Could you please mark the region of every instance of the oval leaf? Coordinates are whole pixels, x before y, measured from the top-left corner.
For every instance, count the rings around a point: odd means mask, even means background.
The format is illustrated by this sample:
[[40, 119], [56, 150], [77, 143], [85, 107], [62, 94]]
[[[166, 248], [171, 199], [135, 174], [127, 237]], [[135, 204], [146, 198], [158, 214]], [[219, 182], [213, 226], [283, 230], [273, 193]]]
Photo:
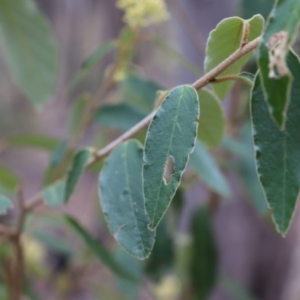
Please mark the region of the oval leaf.
[[83, 172], [89, 160], [93, 155], [93, 149], [87, 148], [88, 149], [83, 149], [77, 152], [74, 157], [72, 163], [71, 169], [69, 170], [66, 182], [65, 196], [64, 197], [65, 202], [67, 202], [74, 191], [77, 184], [81, 175]]
[[149, 220], [145, 212], [142, 182], [142, 156], [143, 150], [139, 142], [132, 140], [122, 144], [113, 151], [107, 160], [100, 175], [99, 182], [99, 194], [101, 203], [110, 231], [123, 248], [127, 250], [132, 255], [140, 259], [144, 259], [149, 256], [153, 246], [155, 233], [147, 228]]
[[230, 189], [215, 160], [214, 159], [200, 142], [198, 141], [193, 152], [190, 157], [189, 165], [199, 176], [207, 185], [210, 188], [219, 194], [225, 197], [228, 197], [230, 193]]
[[259, 50], [259, 58], [258, 60], [262, 85], [265, 93], [265, 97], [269, 107], [269, 111], [277, 124], [281, 129], [285, 126], [286, 114], [290, 99], [290, 89], [292, 77], [286, 63], [285, 57], [294, 38], [300, 18], [300, 4], [299, 0], [280, 0], [282, 1], [277, 1], [267, 23], [266, 29], [263, 35], [261, 44]]
[[208, 146], [215, 147], [219, 145], [222, 141], [224, 132], [225, 118], [222, 107], [219, 100], [217, 98], [213, 93], [206, 89], [199, 89], [198, 94], [200, 101], [200, 107], [201, 115], [199, 120], [198, 137], [203, 142]]
[[269, 113], [268, 108], [261, 83], [260, 76], [257, 76], [252, 93], [251, 109], [253, 126], [254, 139], [256, 154], [256, 161], [258, 174], [268, 202], [273, 212], [273, 218], [278, 231], [285, 235], [289, 227], [290, 222], [294, 212], [300, 185], [300, 149], [299, 151], [300, 139], [299, 131], [300, 125], [300, 64], [298, 58], [294, 53], [290, 52], [287, 57], [288, 66], [294, 78], [291, 90], [291, 101], [288, 109], [285, 129], [282, 132], [275, 123]]
[[0, 216], [3, 215], [5, 215], [9, 209], [13, 208], [13, 204], [11, 200], [8, 198], [2, 195], [0, 195]]
[[[180, 183], [182, 174], [188, 161], [189, 155], [194, 150], [197, 132], [199, 113], [199, 104], [197, 92], [191, 86], [179, 86], [172, 90], [168, 95], [156, 113], [149, 127], [147, 134], [144, 153], [143, 182], [146, 210], [151, 222], [148, 228], [155, 229], [169, 205]], [[169, 167], [171, 176], [165, 176], [166, 171]]]
[[48, 25], [42, 14], [38, 10], [34, 1], [28, 0], [1, 0], [0, 19], [0, 36], [1, 42], [5, 55], [8, 66], [12, 74], [18, 85], [33, 104], [37, 106], [49, 99], [54, 92], [56, 80], [57, 70], [56, 52], [54, 42]]
[[43, 198], [45, 203], [50, 207], [55, 207], [64, 204], [64, 199], [66, 183], [64, 182], [58, 182], [48, 187], [43, 190]]
[[[261, 35], [264, 24], [264, 20], [261, 15], [256, 15], [247, 21], [237, 17], [233, 17], [222, 20], [210, 34], [208, 38], [206, 49], [206, 55], [204, 65], [205, 72], [209, 71], [218, 65], [242, 46], [243, 41], [251, 41]], [[248, 54], [236, 62], [218, 76], [222, 76], [232, 74], [238, 74], [240, 70], [250, 57], [252, 54]], [[232, 87], [233, 82], [229, 81], [223, 81], [225, 82], [217, 83], [212, 85], [215, 92], [220, 99], [223, 99]], [[244, 26], [249, 26], [249, 31], [243, 39]]]

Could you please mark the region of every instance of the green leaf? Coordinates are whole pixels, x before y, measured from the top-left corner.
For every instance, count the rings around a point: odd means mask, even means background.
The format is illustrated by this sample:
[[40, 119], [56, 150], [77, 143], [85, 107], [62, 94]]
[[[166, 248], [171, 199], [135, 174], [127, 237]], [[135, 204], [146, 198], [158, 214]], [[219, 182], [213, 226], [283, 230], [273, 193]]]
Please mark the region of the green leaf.
[[258, 61], [262, 85], [265, 93], [265, 99], [268, 104], [269, 111], [275, 121], [281, 129], [283, 129], [286, 121], [286, 113], [290, 100], [290, 90], [292, 79], [290, 72], [286, 65], [286, 55], [294, 39], [294, 38], [300, 18], [300, 4], [299, 0], [278, 0], [271, 13], [260, 45]]
[[[129, 273], [135, 278], [139, 278], [143, 275], [141, 261], [131, 256], [125, 251], [121, 248], [118, 248], [114, 253], [115, 260]], [[124, 299], [128, 299], [132, 300], [137, 299], [138, 293], [140, 287], [136, 284], [123, 279], [117, 278], [116, 283], [116, 285], [119, 291], [124, 297]]]
[[254, 157], [255, 157], [253, 141], [251, 134], [251, 127], [248, 122], [243, 128], [241, 132], [243, 136], [241, 136], [243, 144], [245, 148], [245, 152], [248, 153], [249, 159], [242, 159], [240, 164], [240, 168], [242, 176], [246, 184], [251, 196], [253, 205], [260, 214], [263, 215], [268, 211], [267, 203], [264, 195], [262, 187], [258, 179], [255, 163]]
[[64, 199], [65, 193], [66, 185], [65, 181], [61, 182], [58, 182], [44, 189], [43, 190], [43, 198], [45, 203], [50, 207], [56, 207], [65, 203], [65, 197]]
[[274, 4], [274, 0], [250, 0], [252, 1], [247, 0], [243, 0], [239, 3], [241, 3], [241, 9], [242, 17], [245, 18], [250, 18], [254, 15], [257, 14], [261, 14], [264, 18], [265, 19], [267, 18]]
[[6, 214], [8, 210], [13, 208], [13, 204], [11, 200], [8, 198], [2, 195], [0, 195], [0, 216]]
[[166, 218], [164, 218], [159, 224], [156, 229], [156, 240], [152, 251], [150, 256], [145, 263], [146, 263], [145, 267], [145, 271], [148, 276], [155, 281], [159, 281], [169, 270], [173, 268], [174, 262], [174, 254], [175, 248], [173, 236]]
[[2, 165], [0, 165], [0, 186], [8, 193], [10, 193], [14, 191], [20, 183], [20, 181], [16, 174], [11, 171], [11, 170], [7, 168]]
[[268, 209], [266, 200], [263, 191], [262, 187], [259, 181], [256, 169], [254, 157], [254, 151], [253, 140], [252, 138], [250, 124], [246, 124], [243, 128], [241, 132], [241, 140], [237, 140], [227, 136], [224, 140], [222, 147], [230, 153], [238, 158], [238, 169], [240, 173], [245, 184], [246, 189], [248, 192], [252, 203], [260, 215], [264, 215], [267, 213]]
[[160, 85], [139, 75], [129, 74], [122, 83], [123, 101], [129, 103], [133, 104], [138, 105], [142, 108], [152, 110], [154, 106], [158, 91], [164, 89]]
[[64, 197], [64, 201], [67, 202], [74, 191], [79, 180], [79, 179], [83, 172], [89, 160], [93, 155], [93, 149], [89, 148], [88, 148], [80, 150], [76, 153], [73, 159], [72, 163], [71, 168], [68, 172], [66, 183], [65, 193]]
[[72, 135], [76, 134], [86, 120], [89, 108], [90, 95], [86, 94], [82, 94], [76, 99], [71, 107], [70, 111], [68, 115], [68, 120], [67, 124], [68, 132]]
[[207, 145], [213, 147], [218, 146], [222, 141], [224, 132], [225, 122], [225, 118], [222, 107], [219, 100], [217, 98], [213, 93], [206, 89], [199, 89], [198, 94], [200, 101], [200, 110], [201, 112], [199, 121], [198, 134], [198, 138], [202, 141]]
[[252, 93], [251, 108], [253, 127], [254, 141], [256, 153], [256, 161], [259, 178], [263, 187], [269, 205], [273, 211], [273, 218], [278, 231], [284, 235], [287, 231], [289, 227], [295, 208], [300, 185], [300, 150], [299, 152], [300, 138], [299, 132], [300, 124], [300, 66], [299, 59], [294, 53], [290, 52], [287, 57], [287, 64], [294, 78], [291, 89], [291, 99], [287, 114], [285, 129], [281, 131], [275, 123], [269, 113], [263, 89], [261, 85], [261, 81], [260, 76], [257, 76]]
[[28, 98], [35, 106], [39, 106], [51, 97], [55, 90], [55, 86], [57, 73], [57, 55], [52, 35], [50, 31], [49, 25], [37, 8], [34, 1], [28, 0], [2, 0], [0, 12], [0, 37], [1, 45], [5, 55], [7, 64], [16, 82]]
[[147, 116], [147, 111], [143, 110], [136, 106], [130, 104], [124, 103], [116, 105], [106, 105], [99, 108], [96, 112], [94, 117], [96, 122], [100, 125], [105, 126], [124, 131], [128, 130], [136, 124], [146, 116]]
[[68, 149], [68, 143], [65, 139], [64, 141], [61, 141], [54, 150], [51, 156], [50, 161], [50, 167], [57, 167], [63, 160], [64, 159]]
[[101, 243], [96, 240], [73, 218], [69, 216], [66, 216], [65, 219], [67, 223], [81, 238], [85, 243], [88, 248], [115, 274], [126, 280], [129, 280], [137, 283], [138, 279], [133, 276], [119, 264], [116, 261], [106, 249], [101, 244]]
[[191, 257], [190, 261], [191, 279], [193, 289], [196, 295], [195, 299], [208, 299], [208, 297], [216, 283], [218, 273], [217, 248], [215, 243], [210, 210], [204, 207], [200, 207], [193, 216], [191, 232], [193, 240], [192, 245]]
[[[241, 47], [243, 40], [243, 28], [244, 24], [249, 24], [249, 34], [247, 40], [251, 41], [261, 35], [264, 25], [264, 21], [261, 15], [256, 15], [251, 18], [252, 19], [244, 20], [238, 17], [233, 17], [222, 20], [210, 34], [208, 38], [206, 50], [206, 56], [204, 64], [205, 72], [209, 71], [218, 65], [233, 53]], [[232, 74], [238, 74], [243, 65], [244, 65], [251, 56], [251, 54], [248, 54], [236, 62], [220, 74], [218, 75], [221, 76]], [[224, 82], [212, 84], [213, 89], [219, 98], [223, 99], [232, 87], [233, 82], [229, 81], [224, 81]]]
[[33, 233], [34, 238], [45, 245], [47, 248], [53, 250], [53, 251], [66, 254], [71, 255], [73, 254], [75, 249], [74, 248], [72, 244], [73, 243], [68, 242], [64, 236], [55, 235], [55, 233], [49, 233], [45, 229], [41, 230], [35, 230]]
[[222, 196], [227, 197], [230, 195], [230, 190], [225, 178], [221, 172], [215, 160], [210, 154], [202, 143], [199, 141], [195, 144], [195, 148], [193, 152], [190, 156], [189, 166], [195, 171], [202, 180], [206, 183], [208, 187]]
[[12, 136], [6, 139], [9, 145], [17, 147], [25, 147], [36, 148], [48, 151], [53, 151], [57, 147], [60, 142], [58, 139], [50, 136], [29, 135], [15, 135], [17, 136]]
[[252, 87], [254, 82], [255, 77], [256, 76], [251, 73], [245, 72], [243, 72], [238, 75], [241, 81], [248, 85]]
[[142, 146], [135, 139], [122, 144], [113, 151], [107, 160], [100, 174], [99, 183], [99, 195], [103, 211], [111, 233], [124, 249], [134, 256], [140, 259], [144, 259], [149, 256], [153, 247], [155, 233], [147, 228], [149, 221], [144, 209], [144, 202], [142, 182], [142, 167], [143, 161], [142, 157], [143, 151]]
[[144, 154], [143, 177], [143, 182], [146, 210], [151, 222], [148, 228], [154, 230], [163, 216], [169, 205], [180, 183], [182, 175], [189, 159], [189, 155], [193, 150], [195, 145], [197, 132], [199, 113], [199, 106], [198, 95], [195, 89], [190, 86], [178, 86], [170, 92], [156, 113], [149, 127], [146, 138]]
[[73, 89], [77, 84], [85, 78], [96, 64], [100, 62], [103, 57], [115, 48], [116, 44], [114, 40], [110, 40], [101, 45], [88, 57], [83, 61], [79, 70], [75, 75], [71, 81], [69, 89]]

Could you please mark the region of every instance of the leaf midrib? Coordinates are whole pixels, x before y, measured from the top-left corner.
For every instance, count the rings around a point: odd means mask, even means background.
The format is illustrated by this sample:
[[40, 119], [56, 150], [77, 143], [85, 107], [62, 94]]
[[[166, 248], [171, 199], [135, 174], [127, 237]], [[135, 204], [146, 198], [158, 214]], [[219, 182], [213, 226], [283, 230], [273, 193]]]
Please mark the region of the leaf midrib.
[[[171, 135], [170, 136], [170, 140], [167, 153], [165, 160], [166, 161], [169, 156], [171, 145], [173, 141], [175, 128], [176, 126], [179, 114], [179, 109], [180, 109], [183, 98], [183, 94], [185, 93], [185, 88], [186, 90], [185, 86], [184, 89], [181, 94], [177, 110], [176, 111], [175, 121], [174, 122]], [[157, 196], [155, 200], [155, 206], [152, 221], [153, 224], [154, 222], [154, 220], [156, 217], [157, 208], [162, 188], [161, 188], [164, 183], [163, 179], [161, 179]], [[174, 160], [174, 171], [176, 165], [175, 158]], [[172, 180], [172, 178], [170, 182], [168, 185], [171, 184]]]

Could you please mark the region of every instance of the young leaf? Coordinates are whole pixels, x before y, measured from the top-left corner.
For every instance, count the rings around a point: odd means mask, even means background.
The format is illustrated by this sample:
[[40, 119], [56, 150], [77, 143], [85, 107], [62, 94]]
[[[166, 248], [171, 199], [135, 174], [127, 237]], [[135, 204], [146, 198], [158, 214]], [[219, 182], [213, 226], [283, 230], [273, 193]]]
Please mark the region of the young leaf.
[[[187, 86], [179, 86], [172, 90], [168, 95], [156, 113], [149, 127], [145, 143], [143, 173], [143, 183], [146, 211], [150, 219], [149, 229], [154, 230], [163, 216], [171, 201], [180, 183], [182, 174], [188, 162], [189, 154], [193, 151], [195, 144], [197, 132], [199, 113], [199, 106], [198, 95], [194, 88]], [[167, 175], [168, 168], [172, 176]]]
[[80, 177], [83, 172], [85, 167], [87, 164], [89, 160], [93, 155], [93, 149], [88, 148], [80, 150], [76, 153], [73, 159], [71, 169], [69, 170], [66, 182], [66, 186], [65, 190], [64, 201], [67, 202], [75, 189], [76, 186]]
[[11, 200], [8, 198], [2, 195], [0, 195], [0, 216], [3, 215], [5, 215], [9, 209], [13, 208], [13, 204]]
[[300, 185], [300, 150], [299, 152], [300, 138], [299, 132], [300, 124], [300, 64], [297, 56], [293, 53], [289, 52], [287, 59], [288, 66], [294, 78], [291, 89], [291, 99], [287, 114], [285, 129], [281, 131], [270, 115], [261, 83], [260, 76], [257, 76], [252, 93], [251, 107], [254, 141], [256, 153], [256, 161], [258, 174], [268, 202], [273, 212], [273, 218], [278, 231], [284, 235], [288, 229], [294, 212]]
[[65, 181], [61, 182], [61, 181], [51, 185], [43, 190], [43, 198], [45, 203], [50, 207], [55, 207], [64, 204], [65, 201], [64, 200], [66, 184]]
[[270, 113], [279, 127], [283, 129], [285, 124], [287, 111], [290, 99], [290, 89], [292, 77], [286, 63], [286, 55], [294, 39], [294, 37], [300, 18], [300, 4], [299, 0], [278, 0], [270, 16], [260, 45], [258, 62], [260, 71], [261, 81]]
[[[261, 35], [264, 24], [264, 20], [261, 15], [256, 15], [247, 21], [237, 17], [233, 17], [222, 20], [210, 34], [207, 43], [206, 52], [206, 56], [204, 64], [205, 72], [209, 71], [218, 65], [235, 51], [242, 47], [245, 42], [251, 41]], [[223, 99], [232, 87], [233, 82], [229, 81], [224, 81], [224, 82], [213, 84], [213, 89], [219, 98]], [[250, 57], [252, 54], [248, 54], [221, 73], [220, 76], [231, 74], [238, 74], [240, 70]]]
[[103, 211], [111, 233], [112, 233], [121, 246], [132, 255], [140, 259], [144, 259], [149, 256], [154, 244], [154, 239], [155, 233], [147, 228], [149, 220], [145, 212], [142, 182], [142, 167], [143, 161], [142, 157], [143, 149], [139, 142], [132, 140], [122, 144], [113, 151], [107, 160], [100, 174], [99, 183], [99, 195]]
[[221, 196], [228, 197], [230, 193], [229, 187], [217, 164], [214, 159], [200, 142], [198, 141], [193, 152], [190, 156], [189, 166], [192, 168], [207, 185], [211, 189], [221, 195]]
[[201, 115], [199, 121], [198, 134], [198, 138], [202, 141], [207, 145], [213, 147], [218, 146], [221, 142], [223, 138], [224, 129], [225, 123], [225, 118], [222, 107], [219, 100], [217, 98], [213, 93], [206, 89], [199, 89], [198, 94], [199, 98]]
[[148, 115], [146, 111], [141, 109], [135, 105], [124, 103], [116, 105], [106, 105], [99, 108], [96, 112], [94, 117], [96, 122], [101, 125], [106, 126], [124, 131], [128, 130], [141, 120]]
[[57, 55], [52, 35], [47, 22], [37, 8], [34, 1], [30, 0], [2, 0], [0, 7], [0, 36], [1, 42], [8, 66], [12, 74], [18, 85], [29, 99], [35, 106], [39, 106], [51, 97], [54, 92], [57, 72]]
[[90, 250], [115, 274], [119, 276], [124, 279], [136, 282], [139, 280], [133, 277], [130, 273], [121, 266], [116, 261], [107, 250], [84, 229], [75, 219], [69, 216], [66, 216], [65, 219], [67, 223], [81, 238], [85, 243]]

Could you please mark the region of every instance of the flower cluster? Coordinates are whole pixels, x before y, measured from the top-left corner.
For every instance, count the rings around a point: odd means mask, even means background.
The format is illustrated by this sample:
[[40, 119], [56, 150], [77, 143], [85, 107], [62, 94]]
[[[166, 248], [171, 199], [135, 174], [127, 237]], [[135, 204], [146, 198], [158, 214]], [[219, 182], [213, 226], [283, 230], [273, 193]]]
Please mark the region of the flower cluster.
[[117, 7], [125, 11], [124, 21], [130, 26], [133, 27], [145, 27], [149, 25], [159, 23], [167, 20], [169, 16], [164, 0], [117, 0]]

